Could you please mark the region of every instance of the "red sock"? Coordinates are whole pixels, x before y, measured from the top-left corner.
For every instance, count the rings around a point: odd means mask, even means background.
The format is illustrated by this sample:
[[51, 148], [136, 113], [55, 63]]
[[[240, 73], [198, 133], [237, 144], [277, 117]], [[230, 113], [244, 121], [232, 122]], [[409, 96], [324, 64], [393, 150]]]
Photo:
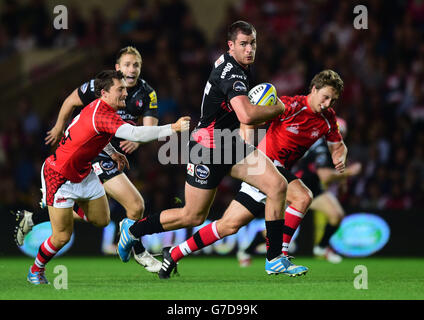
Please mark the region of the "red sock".
[[88, 220], [83, 210], [79, 207], [78, 206], [76, 212], [78, 216], [82, 218], [84, 221], [88, 221]]
[[288, 255], [288, 248], [291, 240], [296, 230], [300, 224], [305, 214], [297, 210], [291, 206], [288, 206], [285, 212], [285, 223], [283, 235], [283, 246], [282, 250], [283, 254]]
[[176, 247], [171, 251], [171, 255], [172, 259], [176, 262], [185, 256], [193, 252], [201, 249], [221, 239], [217, 231], [216, 226], [216, 221], [209, 224], [202, 228], [191, 237], [187, 240]]
[[40, 247], [37, 255], [33, 265], [31, 269], [31, 272], [36, 272], [42, 270], [44, 270], [45, 266], [55, 255], [58, 251], [58, 249], [52, 245], [51, 241], [51, 237], [50, 236], [47, 240], [42, 243]]

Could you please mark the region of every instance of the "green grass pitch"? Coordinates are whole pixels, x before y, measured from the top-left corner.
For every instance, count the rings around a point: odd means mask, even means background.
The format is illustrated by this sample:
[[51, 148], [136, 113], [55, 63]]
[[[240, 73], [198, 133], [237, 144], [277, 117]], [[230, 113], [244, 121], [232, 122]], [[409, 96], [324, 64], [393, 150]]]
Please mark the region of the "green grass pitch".
[[[307, 257], [299, 257], [293, 262], [310, 267], [307, 275], [294, 278], [283, 275], [267, 275], [264, 270], [264, 257], [258, 255], [254, 258], [251, 267], [240, 268], [234, 256], [221, 257], [201, 256], [188, 257], [180, 261], [178, 268], [180, 276], [175, 276], [168, 280], [160, 280], [156, 274], [148, 273], [133, 260], [125, 264], [116, 257], [77, 257], [65, 256], [55, 258], [49, 263], [46, 273], [50, 285], [36, 286], [29, 284], [26, 280], [28, 269], [34, 259], [26, 257], [0, 257], [0, 300], [39, 300], [43, 299], [78, 300], [126, 300], [130, 299], [153, 300], [420, 300], [424, 299], [424, 258], [369, 258], [345, 259], [340, 265], [333, 265], [328, 262]], [[366, 274], [353, 272], [358, 265], [366, 266], [367, 273], [367, 289], [357, 289], [354, 284], [356, 277]], [[65, 266], [68, 274], [67, 289], [54, 288], [55, 278], [65, 275], [61, 272], [54, 273], [55, 266]], [[366, 283], [362, 279], [360, 285]], [[63, 281], [55, 281], [63, 285]]]

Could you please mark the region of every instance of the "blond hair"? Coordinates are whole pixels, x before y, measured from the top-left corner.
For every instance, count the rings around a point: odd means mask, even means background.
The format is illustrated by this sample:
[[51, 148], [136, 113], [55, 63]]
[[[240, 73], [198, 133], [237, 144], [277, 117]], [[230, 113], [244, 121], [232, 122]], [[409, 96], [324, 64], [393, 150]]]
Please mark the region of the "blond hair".
[[131, 46], [127, 46], [119, 50], [119, 51], [116, 57], [116, 63], [119, 64], [120, 62], [121, 57], [126, 54], [131, 54], [136, 56], [140, 61], [140, 63], [142, 63], [142, 59], [141, 55], [137, 49], [135, 47]]

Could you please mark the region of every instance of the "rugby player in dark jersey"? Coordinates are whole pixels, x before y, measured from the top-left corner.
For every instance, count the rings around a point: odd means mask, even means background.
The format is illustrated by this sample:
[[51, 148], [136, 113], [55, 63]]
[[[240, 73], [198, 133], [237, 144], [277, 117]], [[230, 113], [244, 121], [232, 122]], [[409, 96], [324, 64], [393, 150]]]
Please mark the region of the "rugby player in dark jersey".
[[[215, 62], [203, 93], [200, 121], [192, 134], [189, 144], [189, 160], [187, 166], [184, 207], [165, 210], [158, 214], [150, 216], [133, 225], [127, 230], [122, 230], [118, 248], [118, 252], [122, 259], [126, 259], [134, 243], [143, 235], [201, 225], [207, 217], [219, 184], [225, 175], [247, 182], [255, 186], [269, 197], [264, 211], [270, 247], [274, 248], [275, 257], [267, 257], [273, 259], [281, 253], [282, 243], [282, 214], [284, 210], [287, 182], [267, 157], [253, 146], [245, 143], [239, 134], [240, 123], [249, 124], [257, 124], [274, 118], [284, 112], [285, 106], [278, 98], [276, 105], [265, 107], [251, 105], [247, 95], [252, 85], [251, 81], [250, 66], [254, 61], [256, 49], [256, 31], [251, 24], [243, 21], [237, 21], [229, 27], [227, 41], [229, 50], [218, 58]], [[176, 265], [171, 256], [170, 248], [164, 248], [162, 268], [159, 273], [159, 278], [168, 278]], [[196, 237], [196, 245], [200, 246], [207, 245], [220, 237], [216, 224], [211, 224], [211, 237]]]
[[[124, 121], [134, 125], [154, 126], [158, 125], [157, 102], [156, 92], [149, 86], [147, 82], [139, 77], [142, 65], [142, 57], [136, 48], [129, 46], [120, 50], [117, 55], [115, 69], [121, 71], [125, 77], [128, 95], [125, 101], [126, 105], [124, 109], [120, 109], [116, 112]], [[127, 217], [119, 223], [121, 228], [123, 224], [131, 224], [142, 217], [144, 212], [144, 201], [140, 193], [129, 179], [125, 173], [120, 171], [116, 162], [105, 152], [101, 152], [92, 163], [93, 170], [97, 174], [104, 186], [106, 193], [124, 207]], [[55, 145], [61, 138], [68, 121], [73, 113], [82, 111], [79, 107], [84, 107], [96, 99], [94, 83], [94, 78], [74, 90], [65, 100], [60, 109], [56, 123], [52, 129], [48, 132], [45, 140], [47, 144]], [[48, 220], [48, 216], [44, 214], [35, 215], [25, 210], [16, 213], [18, 224], [15, 234], [15, 241], [22, 246], [25, 235], [31, 230], [33, 225]], [[137, 262], [144, 266], [149, 272], [159, 272], [160, 262], [151, 256], [149, 252], [142, 246], [141, 242], [137, 242], [134, 248], [134, 256]], [[134, 163], [131, 156], [141, 143], [124, 140], [114, 137], [111, 142], [112, 146], [119, 152], [126, 154], [130, 163]], [[76, 219], [86, 219], [83, 210], [76, 205], [74, 215]]]

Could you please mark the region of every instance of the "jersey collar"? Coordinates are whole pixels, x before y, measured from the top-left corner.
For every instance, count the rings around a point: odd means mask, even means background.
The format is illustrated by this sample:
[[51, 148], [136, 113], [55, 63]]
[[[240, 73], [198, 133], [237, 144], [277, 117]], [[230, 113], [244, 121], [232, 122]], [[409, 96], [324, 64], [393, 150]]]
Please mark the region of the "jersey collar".
[[315, 115], [317, 115], [317, 113], [312, 110], [308, 102], [308, 96], [306, 95], [305, 97], [304, 95], [305, 105], [307, 107], [307, 111], [312, 114]]

